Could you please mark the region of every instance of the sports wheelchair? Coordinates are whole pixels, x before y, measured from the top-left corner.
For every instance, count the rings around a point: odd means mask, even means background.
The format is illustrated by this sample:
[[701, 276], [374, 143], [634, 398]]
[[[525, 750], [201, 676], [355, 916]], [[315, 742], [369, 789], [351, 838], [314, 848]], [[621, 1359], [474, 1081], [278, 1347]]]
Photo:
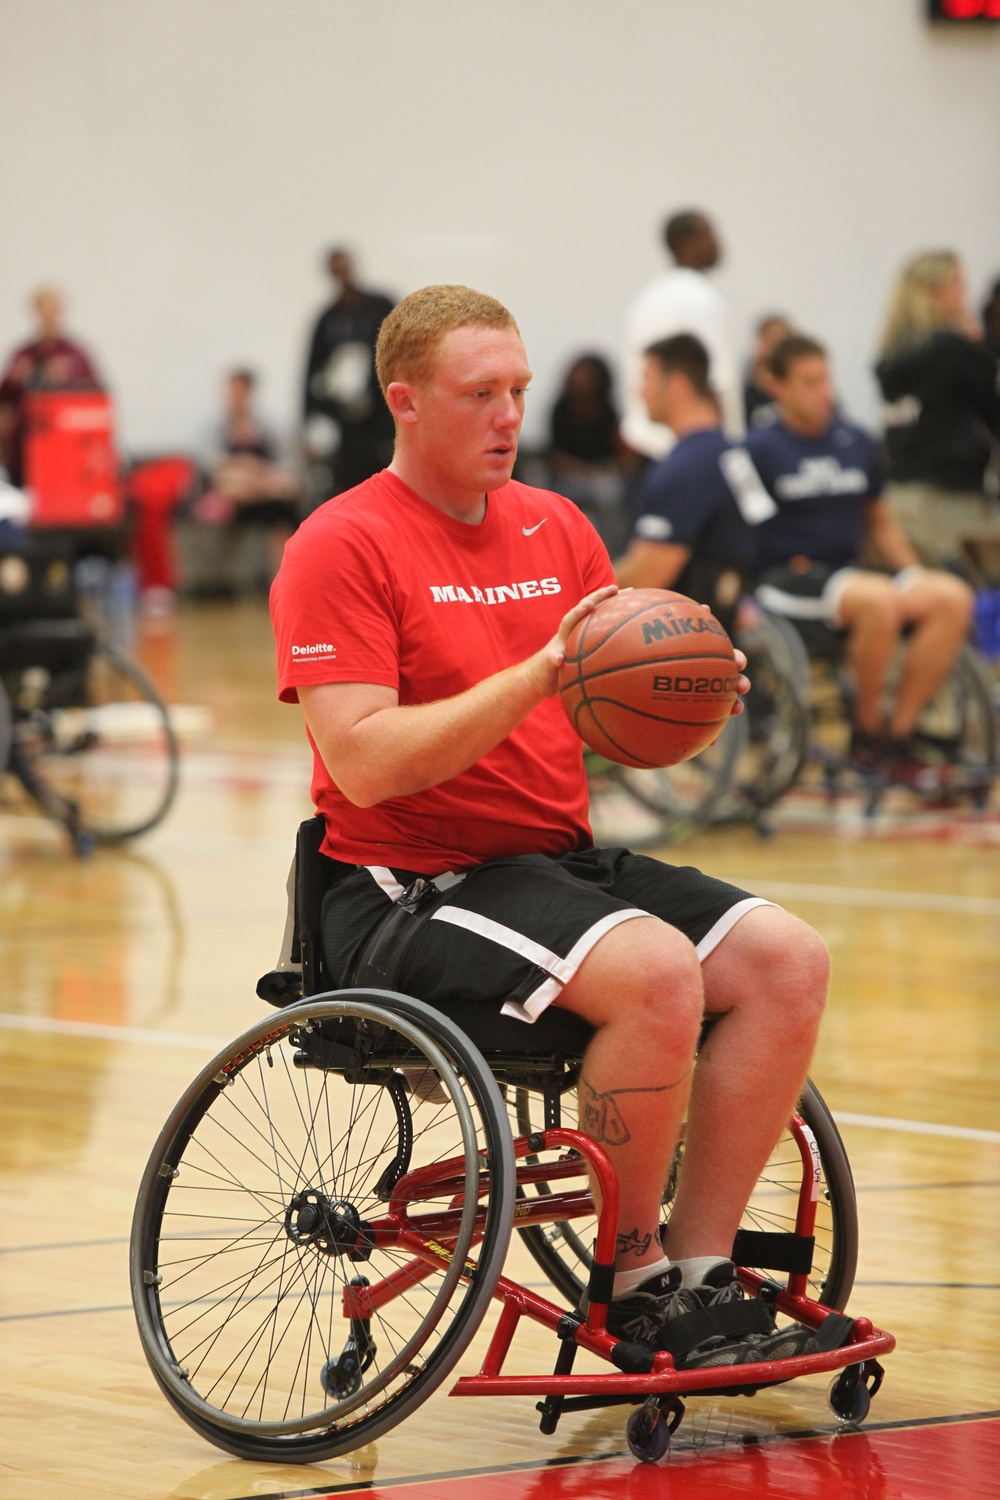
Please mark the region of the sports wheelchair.
[[[808, 729], [803, 757], [819, 769], [824, 789], [832, 802], [849, 786], [858, 786], [863, 794], [865, 816], [874, 816], [894, 778], [883, 769], [860, 770], [849, 761], [848, 746], [855, 694], [853, 680], [846, 657], [844, 634], [816, 621], [790, 619], [765, 611], [769, 640], [780, 671], [788, 676], [798, 699], [796, 721], [805, 713]], [[985, 809], [1000, 768], [1000, 747], [991, 670], [986, 660], [972, 644], [964, 643], [950, 673], [917, 722], [915, 740], [922, 763], [901, 782], [924, 804], [935, 805], [967, 798], [975, 808]], [[892, 695], [902, 659], [899, 652], [888, 685]], [[786, 732], [799, 734], [797, 722]]]
[[[627, 1441], [638, 1459], [662, 1458], [684, 1412], [682, 1395], [747, 1393], [809, 1373], [835, 1371], [830, 1404], [845, 1424], [862, 1420], [883, 1377], [878, 1357], [894, 1348], [892, 1336], [842, 1314], [852, 1288], [857, 1256], [856, 1204], [850, 1169], [835, 1124], [811, 1083], [758, 1183], [732, 1250], [746, 1290], [771, 1308], [815, 1327], [821, 1352], [722, 1370], [677, 1368], [670, 1354], [613, 1338], [605, 1328], [616, 1242], [618, 1185], [606, 1152], [575, 1127], [574, 1087], [590, 1029], [572, 1014], [551, 1006], [533, 1026], [465, 1003], [439, 1009], [386, 989], [326, 990], [319, 914], [331, 862], [319, 853], [323, 823], [311, 818], [299, 831], [294, 879], [293, 961], [263, 978], [257, 992], [279, 1007], [205, 1066], [169, 1115], [143, 1174], [133, 1218], [130, 1267], [132, 1294], [143, 1348], [157, 1384], [179, 1415], [211, 1442], [241, 1458], [306, 1464], [351, 1451], [397, 1424], [449, 1378], [495, 1298], [502, 1308], [480, 1371], [457, 1379], [451, 1395], [532, 1395], [547, 1434], [566, 1412], [617, 1404], [633, 1405]], [[553, 1374], [504, 1374], [503, 1366], [522, 1316], [556, 1335]], [[562, 1298], [563, 1306], [502, 1274], [513, 1228]], [[573, 1373], [580, 1351], [610, 1365], [601, 1373]], [[599, 1184], [602, 1208], [596, 1216], [587, 1174]], [[680, 1154], [663, 1200], [668, 1213]]]
[[136, 665], [103, 639], [95, 625], [79, 614], [73, 554], [54, 539], [34, 535], [30, 551], [0, 551], [0, 781], [8, 773], [3, 800], [18, 789], [66, 827], [77, 852], [86, 852], [96, 843], [120, 842], [149, 830], [165, 816], [178, 789], [179, 749], [166, 709], [152, 683]]

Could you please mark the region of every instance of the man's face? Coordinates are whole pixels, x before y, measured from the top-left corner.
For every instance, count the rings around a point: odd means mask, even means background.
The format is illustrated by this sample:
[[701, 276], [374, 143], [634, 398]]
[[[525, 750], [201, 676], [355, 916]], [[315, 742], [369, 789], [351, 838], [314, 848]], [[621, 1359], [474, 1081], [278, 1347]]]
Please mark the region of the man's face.
[[227, 403], [230, 409], [235, 412], [244, 412], [250, 407], [253, 393], [252, 385], [243, 377], [239, 375], [232, 375], [227, 378], [226, 387]]
[[670, 426], [671, 422], [673, 373], [667, 372], [654, 356], [646, 355], [644, 362], [641, 395], [651, 421], [658, 422]]
[[677, 256], [678, 263], [684, 266], [702, 271], [710, 270], [720, 263], [722, 258], [722, 246], [713, 224], [708, 218], [701, 216], [684, 242]]
[[505, 485], [511, 477], [524, 410], [525, 394], [531, 375], [522, 341], [514, 328], [499, 329], [470, 326], [449, 331], [437, 345], [433, 371], [427, 380], [410, 386], [414, 422], [406, 423], [407, 441], [414, 445], [422, 462], [435, 472], [442, 486], [481, 494]]
[[821, 433], [828, 427], [835, 409], [835, 401], [827, 359], [821, 355], [806, 355], [792, 361], [783, 380], [773, 377], [773, 384], [781, 407], [793, 426], [805, 431]]
[[62, 301], [58, 292], [53, 289], [45, 288], [38, 291], [33, 299], [35, 311], [43, 334], [48, 337], [54, 337], [58, 332], [62, 318]]
[[333, 250], [330, 255], [328, 264], [331, 275], [340, 285], [345, 287], [353, 284], [354, 271], [352, 258], [348, 252], [341, 250]]

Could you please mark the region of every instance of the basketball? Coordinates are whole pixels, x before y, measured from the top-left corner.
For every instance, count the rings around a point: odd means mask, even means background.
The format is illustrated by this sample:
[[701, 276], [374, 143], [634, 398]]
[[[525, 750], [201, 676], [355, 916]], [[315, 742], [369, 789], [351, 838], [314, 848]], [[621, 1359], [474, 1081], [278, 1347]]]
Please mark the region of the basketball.
[[586, 745], [613, 762], [639, 768], [670, 766], [690, 758], [711, 744], [725, 727], [737, 694], [738, 669], [728, 634], [711, 613], [684, 595], [664, 590], [634, 588], [604, 601], [571, 631], [559, 677], [560, 700], [574, 728]]

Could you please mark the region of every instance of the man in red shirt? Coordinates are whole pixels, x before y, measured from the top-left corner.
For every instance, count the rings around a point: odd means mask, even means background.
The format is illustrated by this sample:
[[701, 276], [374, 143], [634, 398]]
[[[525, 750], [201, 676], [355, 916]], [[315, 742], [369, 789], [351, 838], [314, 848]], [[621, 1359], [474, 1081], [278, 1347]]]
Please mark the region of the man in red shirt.
[[[618, 849], [593, 848], [581, 747], [557, 700], [557, 675], [570, 629], [615, 589], [610, 561], [594, 530], [568, 500], [511, 481], [530, 370], [515, 321], [501, 303], [463, 287], [428, 287], [403, 300], [383, 322], [377, 352], [378, 375], [397, 430], [392, 466], [316, 511], [289, 542], [272, 593], [281, 698], [300, 702], [315, 755], [313, 797], [327, 823], [324, 852], [340, 864], [323, 908], [325, 958], [335, 985], [350, 986], [370, 939], [398, 900], [422, 878], [431, 904], [388, 985], [433, 1003], [457, 996], [500, 1007], [530, 1024], [549, 1003], [564, 1005], [595, 1028], [579, 1082], [580, 1126], [607, 1148], [621, 1183], [616, 1281], [607, 1325], [617, 1336], [668, 1349], [684, 1316], [742, 1296], [729, 1256], [741, 1213], [798, 1096], [814, 1045], [827, 987], [827, 954], [818, 935], [781, 909], [717, 880]], [[682, 1354], [685, 1365], [725, 1365], [800, 1352], [811, 1345], [805, 1328], [777, 1330], [761, 1309], [762, 1325], [737, 1337], [714, 1336]], [[658, 1214], [683, 1120], [687, 1119], [684, 1164], [663, 1242]], [[693, 1066], [704, 1014], [720, 1017]]]

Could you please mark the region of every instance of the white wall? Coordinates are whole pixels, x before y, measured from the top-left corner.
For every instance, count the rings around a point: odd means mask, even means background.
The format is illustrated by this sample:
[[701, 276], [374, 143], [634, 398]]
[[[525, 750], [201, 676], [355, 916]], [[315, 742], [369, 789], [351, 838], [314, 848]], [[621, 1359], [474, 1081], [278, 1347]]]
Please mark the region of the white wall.
[[368, 282], [402, 293], [430, 280], [466, 280], [507, 300], [520, 321], [538, 377], [529, 429], [538, 430], [565, 359], [586, 345], [617, 353], [624, 303], [662, 263], [657, 230], [666, 209], [703, 204], [718, 217], [731, 255], [720, 277], [742, 337], [759, 311], [778, 307], [833, 345], [847, 407], [865, 419], [875, 414], [868, 363], [888, 288], [900, 259], [922, 247], [952, 244], [966, 257], [976, 295], [1000, 267], [1000, 34], [984, 27], [958, 35], [926, 26], [922, 0], [516, 0], [503, 5], [443, 0], [0, 0], [0, 346], [7, 348], [26, 331], [25, 293], [40, 280], [56, 279], [71, 292], [72, 327], [97, 354], [119, 396], [126, 442], [140, 450], [189, 443], [214, 411], [218, 374], [231, 361], [250, 361], [265, 374], [264, 402], [287, 424], [294, 418], [306, 327], [327, 292], [318, 253], [336, 240], [357, 246]]

